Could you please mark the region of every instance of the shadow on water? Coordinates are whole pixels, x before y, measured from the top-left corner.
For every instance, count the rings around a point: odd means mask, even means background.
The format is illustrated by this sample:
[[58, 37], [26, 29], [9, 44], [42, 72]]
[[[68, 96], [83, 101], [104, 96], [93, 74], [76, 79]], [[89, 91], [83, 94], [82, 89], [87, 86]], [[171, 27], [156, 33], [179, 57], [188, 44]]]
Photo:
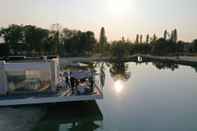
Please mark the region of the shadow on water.
[[70, 131], [93, 131], [97, 129], [102, 127], [102, 124], [103, 116], [96, 102], [94, 101], [83, 101], [85, 102], [80, 102], [64, 103], [58, 104], [48, 105], [46, 109], [46, 113], [44, 116], [33, 129], [32, 131], [41, 131], [45, 130], [50, 131], [63, 131], [67, 130]]

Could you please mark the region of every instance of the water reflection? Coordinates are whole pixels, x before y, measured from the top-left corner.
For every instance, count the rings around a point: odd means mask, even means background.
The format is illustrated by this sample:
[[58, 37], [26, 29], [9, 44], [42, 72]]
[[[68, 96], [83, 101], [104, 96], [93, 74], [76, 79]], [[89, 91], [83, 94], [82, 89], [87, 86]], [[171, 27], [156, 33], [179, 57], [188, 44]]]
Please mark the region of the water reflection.
[[127, 81], [130, 77], [130, 72], [128, 72], [128, 64], [127, 64], [123, 62], [118, 62], [116, 63], [111, 63], [110, 65], [110, 69], [109, 69], [111, 76], [115, 81], [120, 80]]
[[[150, 63], [145, 66], [144, 63], [135, 65], [135, 63], [132, 62], [128, 63], [112, 63], [106, 66], [108, 64], [100, 62], [97, 69], [101, 72], [99, 77], [104, 81], [100, 82], [107, 87], [113, 86], [115, 88], [104, 88], [104, 100], [98, 101], [99, 107], [97, 105], [94, 101], [90, 102], [83, 102], [59, 104], [47, 106], [45, 108], [41, 107], [31, 108], [1, 108], [0, 113], [0, 130], [11, 131], [23, 131], [27, 129], [31, 129], [33, 124], [34, 126], [33, 131], [85, 131], [106, 130], [104, 131], [113, 130], [123, 130], [127, 131], [141, 129], [154, 131], [162, 129], [170, 131], [196, 130], [196, 125], [197, 117], [192, 117], [197, 115], [197, 108], [195, 99], [196, 97], [196, 84], [197, 75], [190, 67], [190, 66], [197, 69], [196, 66], [189, 65], [189, 68], [181, 65], [177, 66], [175, 65], [159, 62]], [[166, 69], [177, 70], [177, 72], [167, 71], [162, 72], [158, 69]], [[132, 67], [132, 79], [129, 79], [130, 75], [128, 67]], [[131, 85], [131, 81], [133, 83], [132, 88], [126, 88]], [[122, 96], [113, 95], [114, 92]], [[3, 72], [1, 78], [5, 77]], [[102, 109], [103, 114], [101, 112], [98, 108]], [[156, 71], [152, 72], [155, 68], [157, 67]], [[151, 73], [152, 77], [148, 77]], [[104, 120], [103, 122], [103, 115], [104, 115]]]
[[35, 131], [41, 131], [45, 130], [50, 131], [94, 131], [97, 129], [102, 127], [102, 124], [103, 116], [98, 106], [95, 101], [86, 101], [84, 102], [77, 102], [67, 103], [49, 106], [47, 109], [46, 114], [36, 127], [32, 130]]
[[101, 87], [103, 88], [105, 84], [105, 68], [104, 63], [101, 63], [100, 70], [100, 79]]
[[1, 107], [0, 110], [0, 131], [30, 131], [34, 125], [38, 123], [38, 121], [42, 118], [43, 114], [44, 116], [45, 108], [38, 106], [21, 106], [19, 107]]
[[122, 80], [118, 80], [114, 82], [114, 88], [117, 94], [120, 94], [122, 91], [124, 87], [124, 82]]
[[193, 69], [194, 69], [195, 72], [197, 72], [197, 64], [193, 63], [194, 64], [189, 64], [189, 66]]
[[171, 69], [173, 72], [174, 70], [179, 68], [178, 64], [166, 62], [153, 61], [155, 62], [152, 62], [152, 63], [156, 68], [160, 70], [165, 69]]
[[162, 62], [156, 61], [158, 62], [155, 61], [151, 63], [156, 67], [156, 68], [160, 70], [167, 69], [171, 69], [173, 71], [179, 68], [180, 65], [183, 66], [188, 66], [194, 69], [196, 73], [197, 71], [197, 65], [194, 63], [188, 63], [190, 62], [182, 64], [181, 64], [166, 62]]

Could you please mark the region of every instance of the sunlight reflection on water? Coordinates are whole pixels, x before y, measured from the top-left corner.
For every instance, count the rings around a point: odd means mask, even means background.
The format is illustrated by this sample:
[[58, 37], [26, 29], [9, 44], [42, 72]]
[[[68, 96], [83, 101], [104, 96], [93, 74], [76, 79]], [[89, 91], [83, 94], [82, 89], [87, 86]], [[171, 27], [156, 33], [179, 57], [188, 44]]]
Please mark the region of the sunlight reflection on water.
[[124, 88], [124, 84], [122, 80], [118, 80], [114, 82], [114, 87], [116, 94], [120, 94]]

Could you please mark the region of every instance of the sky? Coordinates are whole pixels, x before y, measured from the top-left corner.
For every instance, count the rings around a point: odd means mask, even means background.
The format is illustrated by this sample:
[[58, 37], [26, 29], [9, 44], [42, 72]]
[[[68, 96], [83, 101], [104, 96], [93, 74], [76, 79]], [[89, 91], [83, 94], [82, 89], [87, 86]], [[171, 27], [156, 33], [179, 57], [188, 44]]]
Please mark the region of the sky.
[[99, 33], [102, 26], [105, 27], [106, 33], [109, 40], [117, 40], [123, 37], [127, 38], [133, 41], [138, 33], [143, 35], [156, 33], [159, 37], [164, 35], [162, 34], [166, 28], [169, 32], [175, 28], [178, 30], [178, 34], [179, 40], [191, 41], [197, 37], [197, 10], [196, 6], [197, 4], [197, 0], [0, 0], [0, 27], [5, 27], [11, 24], [30, 24], [35, 25], [46, 28], [50, 28], [51, 24], [58, 23], [65, 27], [72, 29], [78, 29], [84, 31], [90, 30], [94, 32], [97, 38], [99, 37]]

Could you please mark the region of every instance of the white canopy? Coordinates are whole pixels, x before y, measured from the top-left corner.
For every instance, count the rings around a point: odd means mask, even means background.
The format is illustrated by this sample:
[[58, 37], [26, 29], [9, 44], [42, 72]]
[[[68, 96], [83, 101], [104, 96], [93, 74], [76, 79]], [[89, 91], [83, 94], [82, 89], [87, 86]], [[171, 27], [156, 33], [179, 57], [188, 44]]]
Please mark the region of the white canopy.
[[89, 71], [78, 71], [76, 72], [71, 72], [70, 78], [71, 77], [72, 77], [76, 79], [82, 79], [86, 78], [91, 77], [91, 72]]

